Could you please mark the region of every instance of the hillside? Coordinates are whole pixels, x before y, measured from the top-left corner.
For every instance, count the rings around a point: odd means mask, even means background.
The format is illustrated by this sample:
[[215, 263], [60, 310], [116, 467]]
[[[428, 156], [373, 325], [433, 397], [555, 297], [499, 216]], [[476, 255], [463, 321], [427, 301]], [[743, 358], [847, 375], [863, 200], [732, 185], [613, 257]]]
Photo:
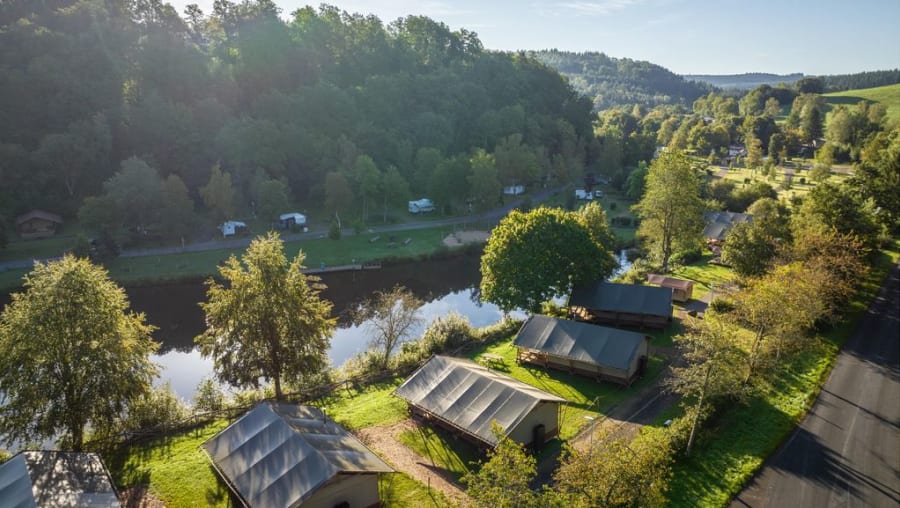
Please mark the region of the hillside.
[[690, 81], [656, 64], [624, 58], [613, 58], [598, 52], [577, 53], [554, 50], [530, 52], [536, 59], [553, 68], [568, 78], [572, 86], [581, 93], [593, 100], [595, 109], [601, 110], [620, 105], [634, 104], [638, 103], [653, 106], [661, 104], [682, 104], [689, 106], [699, 97], [706, 94], [714, 88], [709, 85]]
[[725, 75], [684, 75], [685, 79], [709, 84], [719, 88], [730, 89], [749, 90], [764, 84], [772, 86], [782, 83], [791, 85], [805, 76], [801, 73], [797, 73], [781, 75], [766, 73], [743, 73], [745, 74]]
[[863, 100], [884, 104], [887, 109], [887, 114], [888, 122], [900, 124], [900, 84], [891, 85], [873, 88], [861, 89], [830, 93], [824, 95], [827, 104], [831, 107], [840, 104], [853, 105]]

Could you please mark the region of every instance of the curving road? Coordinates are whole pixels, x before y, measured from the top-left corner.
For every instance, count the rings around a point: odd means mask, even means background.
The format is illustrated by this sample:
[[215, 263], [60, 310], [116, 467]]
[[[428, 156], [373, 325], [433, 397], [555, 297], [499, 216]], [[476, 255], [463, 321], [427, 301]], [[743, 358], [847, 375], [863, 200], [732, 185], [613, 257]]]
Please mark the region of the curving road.
[[900, 282], [896, 265], [855, 332], [842, 349], [831, 375], [811, 411], [782, 447], [768, 459], [750, 485], [732, 501], [731, 508], [762, 507], [821, 508], [836, 506], [865, 507], [900, 507], [900, 328]]

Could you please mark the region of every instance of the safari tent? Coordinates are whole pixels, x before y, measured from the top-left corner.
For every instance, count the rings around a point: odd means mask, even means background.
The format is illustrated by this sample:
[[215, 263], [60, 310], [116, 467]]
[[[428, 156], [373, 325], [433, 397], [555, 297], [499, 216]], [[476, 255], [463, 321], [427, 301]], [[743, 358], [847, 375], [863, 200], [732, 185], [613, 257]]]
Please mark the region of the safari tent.
[[568, 305], [572, 313], [577, 319], [595, 323], [644, 328], [664, 328], [670, 323], [672, 315], [672, 290], [668, 288], [627, 284], [618, 284], [599, 281], [592, 284], [575, 288], [570, 296]]
[[202, 445], [217, 472], [244, 506], [273, 508], [302, 507], [330, 508], [334, 507], [357, 508], [378, 507], [380, 503], [378, 484], [379, 474], [393, 472], [390, 467], [341, 426], [329, 419], [318, 408], [286, 403], [263, 402]]
[[565, 403], [564, 399], [536, 388], [472, 361], [444, 356], [434, 356], [407, 379], [396, 389], [395, 395], [409, 402], [409, 410], [415, 416], [437, 424], [480, 446], [493, 447], [498, 443], [492, 432], [492, 422], [496, 421], [506, 436], [522, 444], [538, 447], [559, 433], [559, 403]]
[[679, 302], [688, 302], [692, 297], [693, 287], [694, 283], [693, 281], [669, 277], [658, 274], [648, 274], [648, 284], [660, 287], [672, 289], [673, 293], [673, 300]]
[[514, 341], [517, 351], [517, 362], [525, 362], [583, 375], [597, 379], [628, 385], [645, 373], [649, 351], [649, 338], [643, 334], [586, 323], [533, 314], [522, 326]]
[[93, 453], [50, 451], [25, 451], [19, 453], [6, 462], [0, 465], [0, 507], [50, 507], [59, 508], [70, 507], [117, 508], [121, 506], [109, 475], [99, 456]]

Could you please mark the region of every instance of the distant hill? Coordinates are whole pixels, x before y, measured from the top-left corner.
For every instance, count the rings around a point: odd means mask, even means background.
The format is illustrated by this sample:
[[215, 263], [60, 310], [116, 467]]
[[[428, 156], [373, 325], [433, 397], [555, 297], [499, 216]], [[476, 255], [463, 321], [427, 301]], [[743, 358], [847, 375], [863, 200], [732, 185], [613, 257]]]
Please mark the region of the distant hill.
[[684, 75], [684, 79], [707, 83], [722, 89], [732, 89], [747, 90], [752, 89], [764, 84], [772, 86], [782, 83], [790, 85], [803, 78], [805, 74], [799, 73], [787, 74], [783, 75], [764, 73], [744, 73], [746, 74], [726, 75]]
[[900, 84], [863, 89], [851, 90], [824, 94], [826, 103], [833, 107], [839, 104], [854, 105], [863, 100], [880, 103], [884, 105], [887, 109], [887, 114], [888, 122], [900, 124]]
[[598, 52], [577, 53], [554, 50], [548, 50], [529, 53], [543, 63], [558, 70], [561, 74], [567, 77], [574, 88], [594, 101], [595, 109], [600, 110], [620, 105], [643, 104], [651, 107], [661, 104], [682, 104], [689, 107], [697, 98], [710, 92], [715, 88], [707, 84], [690, 81], [656, 64], [624, 58], [613, 58]]

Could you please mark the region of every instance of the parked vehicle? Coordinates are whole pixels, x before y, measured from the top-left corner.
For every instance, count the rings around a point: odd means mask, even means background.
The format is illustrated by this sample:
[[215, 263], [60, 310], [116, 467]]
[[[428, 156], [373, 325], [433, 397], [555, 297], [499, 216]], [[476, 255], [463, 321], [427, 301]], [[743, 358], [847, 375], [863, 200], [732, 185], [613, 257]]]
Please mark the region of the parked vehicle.
[[226, 221], [218, 227], [224, 237], [234, 236], [237, 234], [244, 232], [247, 228], [247, 224], [243, 222], [239, 221]]
[[434, 211], [436, 207], [431, 200], [426, 198], [424, 198], [417, 200], [408, 202], [408, 211], [415, 214]]

